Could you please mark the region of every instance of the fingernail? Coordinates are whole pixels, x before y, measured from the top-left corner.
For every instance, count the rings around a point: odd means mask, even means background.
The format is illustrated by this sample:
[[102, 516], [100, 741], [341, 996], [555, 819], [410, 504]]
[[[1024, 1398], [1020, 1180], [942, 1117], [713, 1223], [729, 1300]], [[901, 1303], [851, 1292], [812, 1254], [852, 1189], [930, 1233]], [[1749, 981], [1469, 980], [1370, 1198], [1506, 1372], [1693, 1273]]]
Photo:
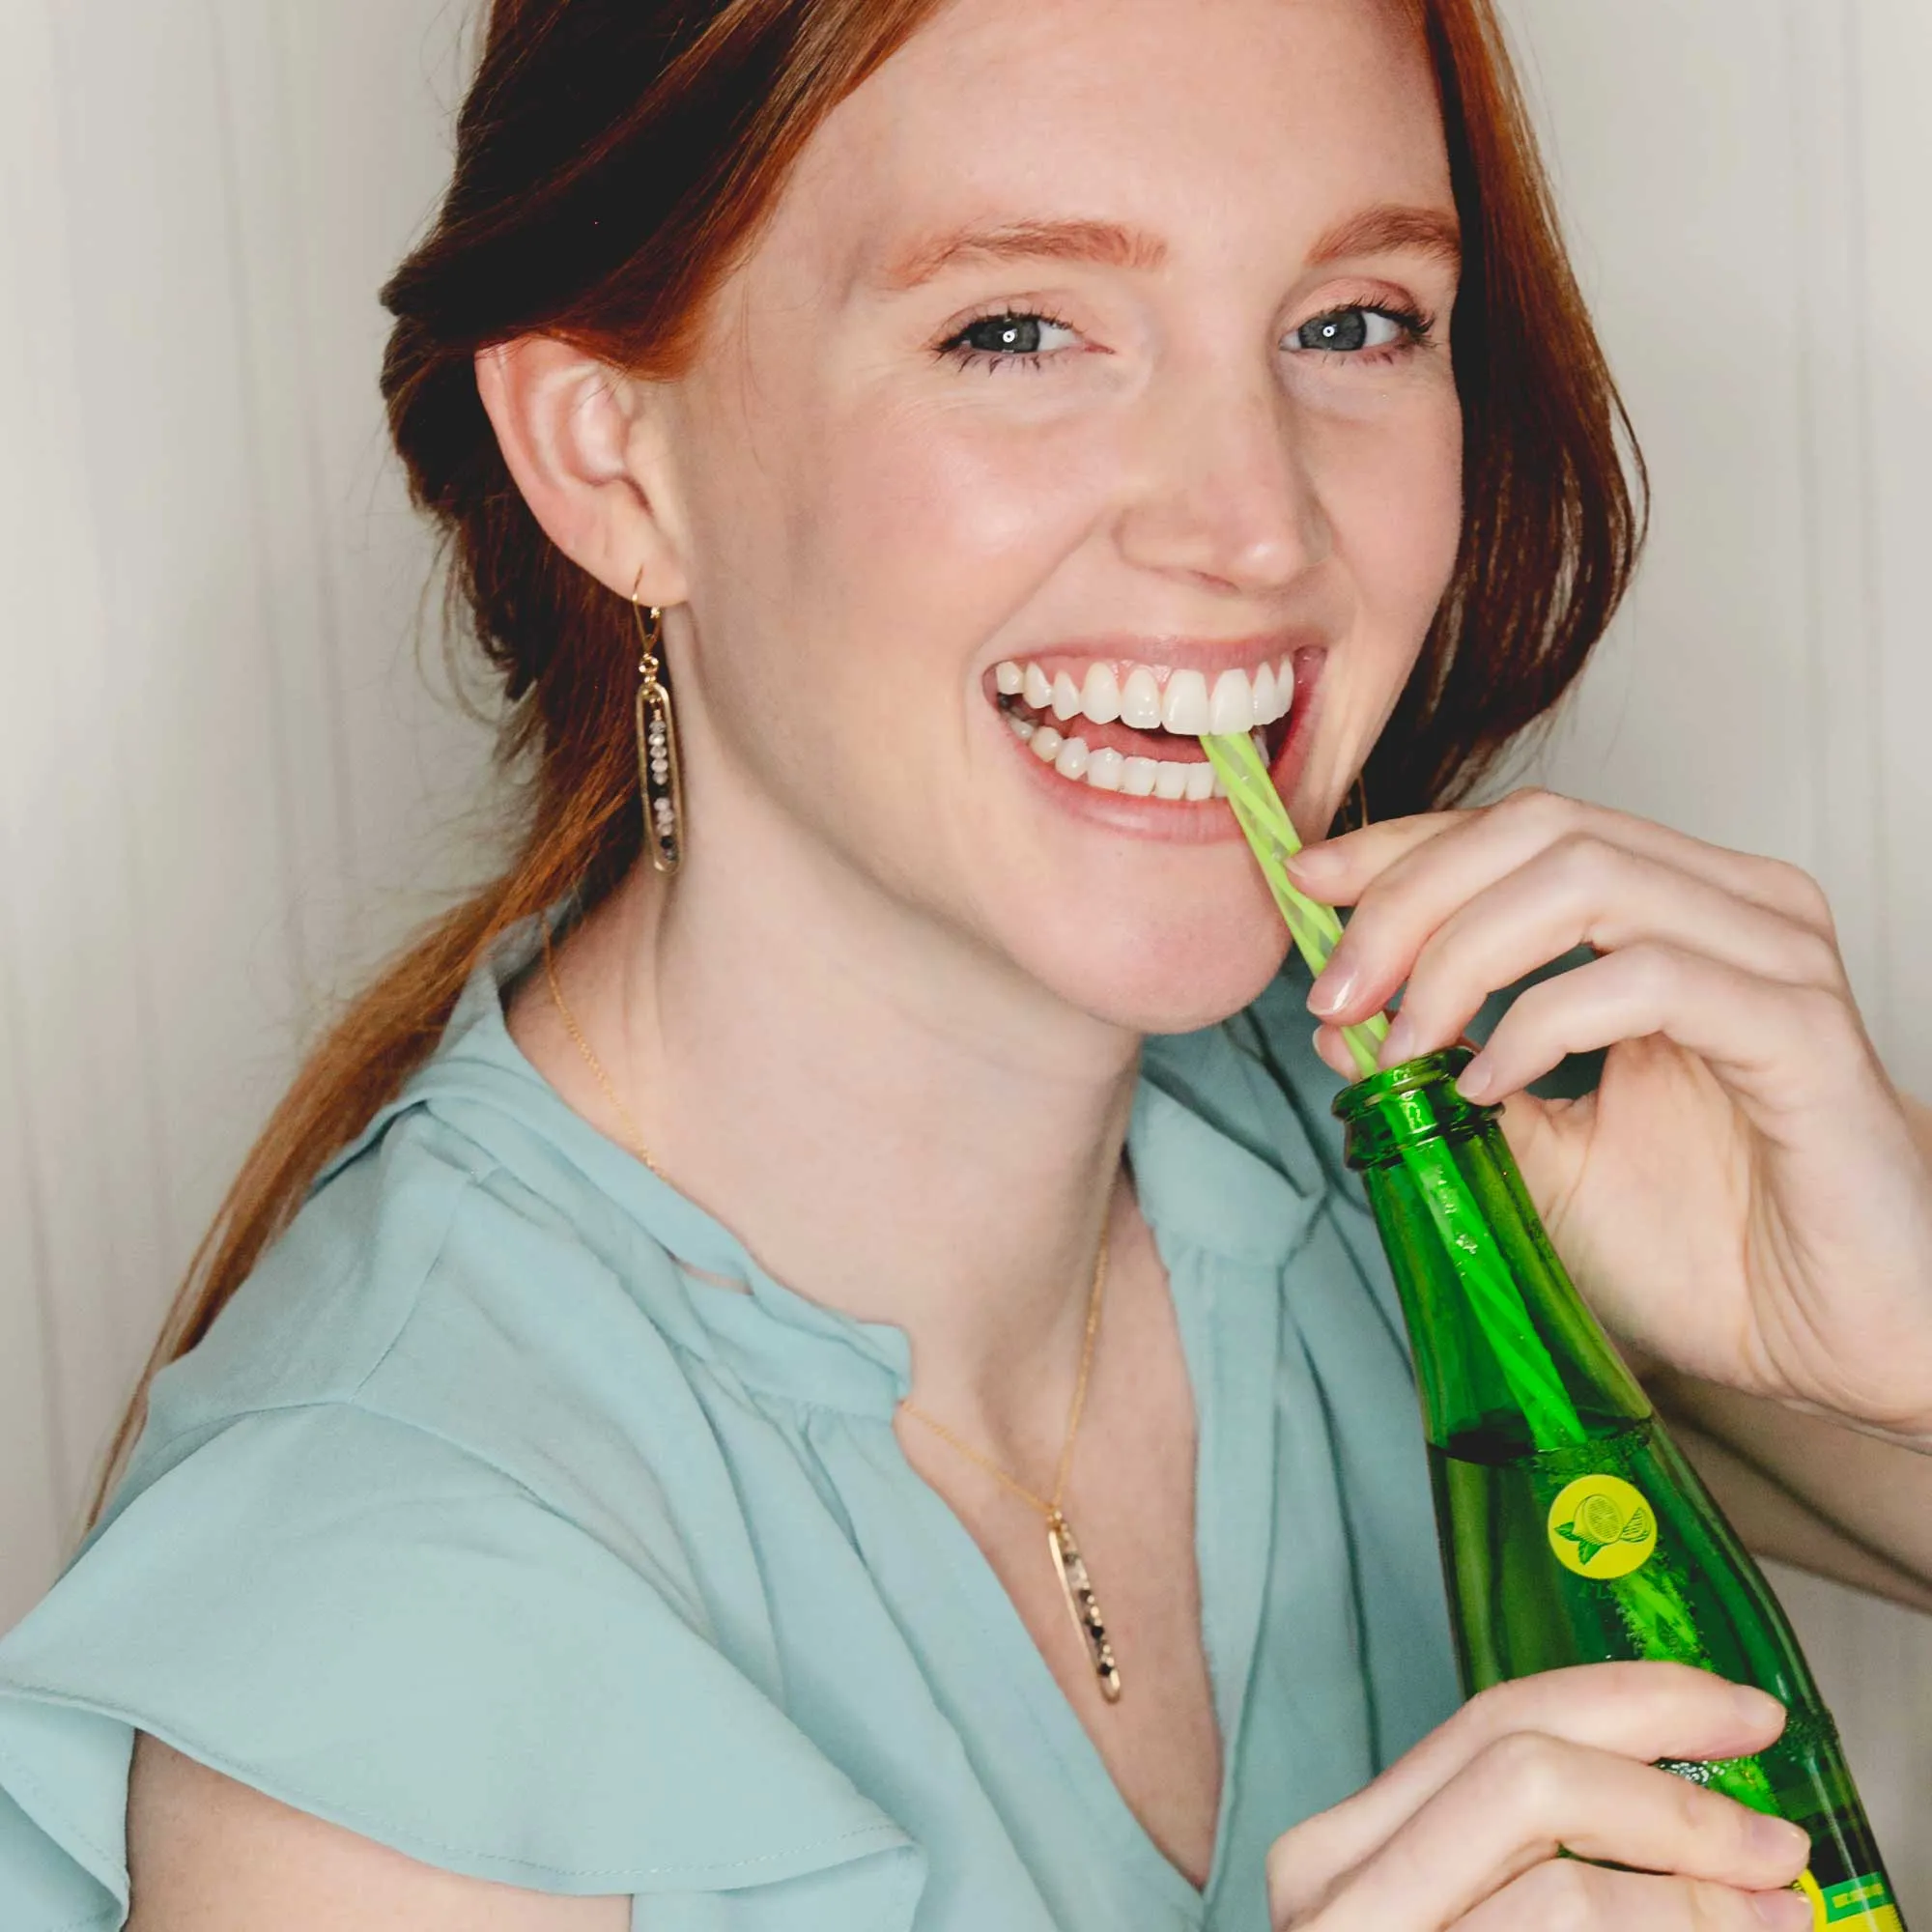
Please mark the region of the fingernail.
[[1814, 1922], [1813, 1907], [1804, 1895], [1793, 1890], [1753, 1893], [1750, 1902], [1762, 1922], [1785, 1932], [1807, 1932]]
[[1781, 1731], [1787, 1716], [1786, 1709], [1778, 1699], [1770, 1693], [1751, 1686], [1733, 1684], [1731, 1688], [1735, 1711], [1740, 1720], [1754, 1732], [1761, 1732], [1774, 1724]]
[[1808, 1858], [1811, 1846], [1810, 1834], [1802, 1827], [1771, 1814], [1752, 1813], [1747, 1829], [1751, 1849], [1769, 1859], [1780, 1861], [1801, 1856]]
[[1457, 1091], [1462, 1097], [1472, 1102], [1482, 1102], [1492, 1096], [1495, 1084], [1493, 1068], [1484, 1056], [1479, 1055], [1464, 1069], [1457, 1081]]
[[1398, 1014], [1392, 1022], [1379, 1057], [1379, 1065], [1385, 1069], [1399, 1065], [1415, 1055], [1416, 1028], [1405, 1016]]
[[1350, 969], [1332, 962], [1314, 982], [1307, 1003], [1310, 1010], [1325, 1018], [1345, 1009], [1352, 998], [1358, 982], [1358, 976]]
[[1343, 864], [1340, 852], [1331, 852], [1324, 843], [1320, 846], [1305, 846], [1289, 861], [1289, 870], [1301, 879], [1333, 879]]

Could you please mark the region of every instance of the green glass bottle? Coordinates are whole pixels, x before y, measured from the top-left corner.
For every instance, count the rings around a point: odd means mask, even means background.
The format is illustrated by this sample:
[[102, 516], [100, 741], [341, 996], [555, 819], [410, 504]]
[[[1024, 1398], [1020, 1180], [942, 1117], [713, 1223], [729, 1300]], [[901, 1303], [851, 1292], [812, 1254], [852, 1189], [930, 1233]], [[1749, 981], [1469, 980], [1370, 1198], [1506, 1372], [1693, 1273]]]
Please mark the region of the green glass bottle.
[[1570, 1663], [1634, 1659], [1680, 1661], [1765, 1689], [1787, 1706], [1790, 1720], [1778, 1743], [1755, 1758], [1666, 1767], [1805, 1827], [1814, 1850], [1804, 1883], [1817, 1928], [1902, 1932], [1902, 1923], [1834, 1728], [1786, 1619], [1768, 1584], [1572, 1285], [1539, 1220], [1501, 1132], [1498, 1110], [1463, 1100], [1453, 1084], [1470, 1056], [1461, 1047], [1368, 1077], [1337, 1097], [1350, 1166], [1361, 1172], [1409, 1325], [1430, 1456], [1445, 1575], [1465, 1690]]

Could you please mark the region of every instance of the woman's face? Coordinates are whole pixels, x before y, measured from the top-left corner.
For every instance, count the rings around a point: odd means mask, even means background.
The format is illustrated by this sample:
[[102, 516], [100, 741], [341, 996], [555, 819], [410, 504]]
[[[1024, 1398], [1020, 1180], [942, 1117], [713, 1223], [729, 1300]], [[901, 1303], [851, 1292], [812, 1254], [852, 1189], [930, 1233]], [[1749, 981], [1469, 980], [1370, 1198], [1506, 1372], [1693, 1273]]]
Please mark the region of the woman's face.
[[1461, 422], [1447, 333], [1457, 278], [1454, 207], [1434, 78], [1396, 0], [953, 0], [819, 129], [755, 246], [718, 298], [697, 361], [668, 390], [669, 455], [691, 595], [672, 628], [695, 821], [782, 828], [792, 853], [731, 853], [696, 832], [693, 864], [818, 863], [1083, 1010], [1147, 1033], [1202, 1025], [1247, 1003], [1278, 966], [1286, 940], [1226, 804], [1204, 796], [1203, 729], [1259, 727], [1297, 824], [1325, 827], [1402, 690], [1453, 566], [1460, 529]]

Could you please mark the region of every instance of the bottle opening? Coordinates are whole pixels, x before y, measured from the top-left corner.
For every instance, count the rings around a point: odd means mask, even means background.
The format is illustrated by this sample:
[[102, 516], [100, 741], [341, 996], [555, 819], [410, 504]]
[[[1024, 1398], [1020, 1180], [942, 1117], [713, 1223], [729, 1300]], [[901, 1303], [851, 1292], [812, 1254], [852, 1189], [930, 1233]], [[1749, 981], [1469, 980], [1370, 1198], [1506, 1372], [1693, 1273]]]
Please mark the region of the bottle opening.
[[1473, 1135], [1500, 1114], [1498, 1106], [1474, 1104], [1458, 1094], [1455, 1081], [1474, 1056], [1469, 1048], [1458, 1045], [1378, 1072], [1342, 1091], [1333, 1101], [1332, 1111], [1348, 1127], [1344, 1155], [1350, 1167], [1363, 1168], [1393, 1157], [1401, 1148], [1427, 1140]]

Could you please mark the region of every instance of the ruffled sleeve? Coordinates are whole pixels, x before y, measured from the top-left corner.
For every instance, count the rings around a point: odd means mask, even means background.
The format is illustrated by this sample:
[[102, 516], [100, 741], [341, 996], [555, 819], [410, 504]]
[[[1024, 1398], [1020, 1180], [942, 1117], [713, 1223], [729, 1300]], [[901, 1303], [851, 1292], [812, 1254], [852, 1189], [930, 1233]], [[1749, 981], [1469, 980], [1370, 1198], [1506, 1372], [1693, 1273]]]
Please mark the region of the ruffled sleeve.
[[919, 1849], [724, 1655], [692, 1608], [473, 1452], [347, 1402], [243, 1414], [213, 1434], [134, 1495], [0, 1650], [0, 1915], [9, 1932], [121, 1925], [128, 1910], [124, 1814], [132, 1740], [137, 1729], [268, 1795], [440, 1868], [542, 1891], [647, 1898], [650, 1927], [900, 1932], [910, 1925], [925, 1869]]

